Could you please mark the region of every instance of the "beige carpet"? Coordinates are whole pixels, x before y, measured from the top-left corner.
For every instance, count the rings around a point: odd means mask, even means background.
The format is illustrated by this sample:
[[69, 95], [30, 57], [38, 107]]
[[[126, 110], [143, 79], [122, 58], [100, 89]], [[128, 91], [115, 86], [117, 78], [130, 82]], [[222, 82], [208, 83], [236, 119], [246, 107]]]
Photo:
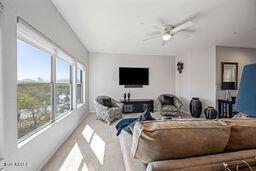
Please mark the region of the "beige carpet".
[[[124, 171], [125, 170], [121, 153], [119, 140], [116, 134], [115, 126], [117, 121], [113, 123], [109, 126], [102, 121], [96, 119], [96, 113], [89, 113], [88, 115], [71, 135], [63, 144], [43, 168], [42, 171], [114, 171], [112, 170]], [[122, 117], [124, 118], [131, 117], [135, 117], [139, 114], [127, 114]], [[156, 113], [153, 113], [152, 116], [158, 119], [159, 115]], [[186, 118], [189, 116], [183, 113], [181, 118]]]
[[[109, 126], [105, 123], [101, 121], [96, 119], [95, 113], [89, 113], [87, 117], [82, 122], [79, 126], [57, 151], [54, 155], [43, 168], [42, 171], [114, 171], [112, 170], [125, 171], [121, 153], [120, 146], [118, 138], [115, 134], [116, 132], [114, 127], [116, 122]], [[133, 117], [138, 114], [130, 114], [128, 115], [124, 115], [124, 117]]]

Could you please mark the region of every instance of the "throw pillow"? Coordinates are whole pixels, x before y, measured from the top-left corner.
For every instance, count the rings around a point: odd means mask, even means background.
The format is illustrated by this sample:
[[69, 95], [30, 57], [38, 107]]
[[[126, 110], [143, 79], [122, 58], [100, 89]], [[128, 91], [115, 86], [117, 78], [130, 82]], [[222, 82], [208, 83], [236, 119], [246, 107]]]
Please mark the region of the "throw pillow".
[[111, 99], [109, 98], [107, 99], [103, 99], [103, 105], [109, 108], [111, 108], [112, 104], [111, 106]]
[[174, 105], [174, 97], [170, 96], [163, 96], [163, 105]]

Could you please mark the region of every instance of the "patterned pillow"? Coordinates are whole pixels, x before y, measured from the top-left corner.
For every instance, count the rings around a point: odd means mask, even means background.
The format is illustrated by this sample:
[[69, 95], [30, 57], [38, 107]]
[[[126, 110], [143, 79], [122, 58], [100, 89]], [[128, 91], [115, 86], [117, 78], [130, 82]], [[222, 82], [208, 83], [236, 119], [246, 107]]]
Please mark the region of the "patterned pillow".
[[163, 96], [163, 105], [173, 105], [174, 103], [174, 97], [170, 96]]
[[103, 99], [103, 105], [109, 108], [113, 107], [112, 106], [111, 103], [111, 99], [109, 98], [107, 99]]

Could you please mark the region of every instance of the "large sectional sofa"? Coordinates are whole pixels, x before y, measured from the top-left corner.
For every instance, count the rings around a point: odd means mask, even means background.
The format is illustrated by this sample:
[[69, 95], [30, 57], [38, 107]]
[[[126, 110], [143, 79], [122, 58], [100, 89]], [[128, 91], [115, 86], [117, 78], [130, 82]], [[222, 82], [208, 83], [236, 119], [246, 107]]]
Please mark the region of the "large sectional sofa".
[[133, 135], [130, 134], [124, 131], [120, 134], [120, 142], [126, 171], [161, 171], [174, 170], [195, 171], [199, 170], [210, 171], [222, 171], [227, 167], [232, 170], [238, 166], [240, 171], [243, 170], [248, 170], [248, 164], [254, 169], [256, 169], [256, 119], [250, 118], [245, 119], [234, 119], [212, 120], [178, 120], [156, 121], [151, 121], [137, 122], [133, 129]]

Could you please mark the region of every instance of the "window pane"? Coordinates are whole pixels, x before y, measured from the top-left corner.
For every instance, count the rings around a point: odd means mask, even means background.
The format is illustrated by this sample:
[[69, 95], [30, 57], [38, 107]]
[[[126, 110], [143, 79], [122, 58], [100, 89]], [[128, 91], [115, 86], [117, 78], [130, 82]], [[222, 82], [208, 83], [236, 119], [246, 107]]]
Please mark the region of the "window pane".
[[56, 58], [56, 82], [59, 83], [70, 83], [71, 77], [71, 65], [63, 60], [58, 58]]
[[77, 83], [82, 83], [82, 70], [79, 68], [77, 68]]
[[20, 138], [29, 133], [37, 128], [50, 122], [51, 120], [52, 107], [51, 106], [51, 85], [49, 84], [19, 84], [18, 87], [18, 95], [17, 93], [18, 99], [17, 98], [18, 116], [17, 115], [18, 122], [18, 138]]
[[81, 84], [77, 84], [77, 89], [76, 87], [77, 91], [77, 102], [76, 100], [77, 104], [79, 104], [83, 103], [82, 94], [82, 88]]
[[57, 110], [56, 117], [58, 117], [62, 114], [66, 112], [71, 110], [71, 86], [69, 85], [57, 84], [56, 89], [56, 100]]
[[50, 82], [51, 80], [51, 55], [22, 41], [18, 39], [17, 40], [17, 67], [18, 83], [22, 83], [41, 82]]

